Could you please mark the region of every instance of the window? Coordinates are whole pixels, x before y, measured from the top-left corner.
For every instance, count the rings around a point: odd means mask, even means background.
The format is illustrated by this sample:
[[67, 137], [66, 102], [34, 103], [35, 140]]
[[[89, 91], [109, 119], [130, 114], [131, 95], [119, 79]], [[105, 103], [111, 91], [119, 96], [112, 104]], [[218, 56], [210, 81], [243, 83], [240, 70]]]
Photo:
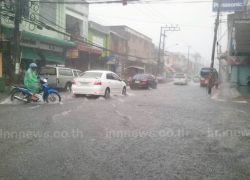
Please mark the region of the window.
[[113, 73], [108, 73], [106, 76], [106, 78], [110, 80], [114, 80], [114, 78], [112, 74]]
[[81, 74], [81, 77], [86, 78], [101, 78], [102, 74], [103, 73], [97, 72], [85, 72]]
[[185, 78], [185, 74], [175, 74], [175, 78]]
[[[57, 4], [55, 3], [40, 3], [39, 6], [39, 20], [44, 23], [51, 25], [53, 25], [57, 24], [56, 20], [57, 16]], [[52, 1], [50, 0], [40, 0], [41, 2], [44, 1]]]
[[66, 32], [67, 32], [75, 36], [82, 36], [83, 32], [83, 21], [72, 16], [68, 15], [66, 15]]
[[114, 79], [115, 80], [120, 81], [121, 80], [119, 76], [115, 74], [112, 74]]
[[71, 69], [59, 69], [59, 75], [66, 76], [73, 76], [73, 73]]
[[73, 70], [74, 77], [77, 77], [78, 75], [76, 70]]
[[43, 67], [43, 69], [42, 67], [39, 74], [42, 75], [56, 75], [56, 68]]
[[21, 9], [21, 13], [23, 17], [28, 18], [29, 18], [29, 12], [30, 12], [29, 8], [30, 10], [29, 3], [30, 0], [22, 0], [21, 2], [22, 4]]
[[77, 70], [77, 76], [80, 76], [82, 73], [80, 70]]

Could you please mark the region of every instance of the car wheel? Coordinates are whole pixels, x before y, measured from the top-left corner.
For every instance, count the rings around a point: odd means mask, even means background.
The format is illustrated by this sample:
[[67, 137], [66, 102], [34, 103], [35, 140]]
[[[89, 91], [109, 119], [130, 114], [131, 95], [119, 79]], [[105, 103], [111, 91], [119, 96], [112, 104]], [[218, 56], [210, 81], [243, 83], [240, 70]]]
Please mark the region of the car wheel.
[[128, 95], [127, 94], [126, 87], [123, 87], [122, 94], [124, 96]]
[[71, 92], [72, 90], [72, 85], [69, 81], [65, 86], [65, 91], [67, 92]]
[[105, 99], [109, 99], [110, 97], [110, 89], [108, 87], [105, 91], [104, 97]]

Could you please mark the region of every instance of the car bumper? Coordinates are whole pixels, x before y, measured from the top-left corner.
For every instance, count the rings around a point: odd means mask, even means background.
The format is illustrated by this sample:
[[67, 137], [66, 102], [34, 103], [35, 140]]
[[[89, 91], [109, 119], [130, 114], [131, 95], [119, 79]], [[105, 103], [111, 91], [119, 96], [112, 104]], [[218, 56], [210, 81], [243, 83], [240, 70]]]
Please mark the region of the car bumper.
[[188, 83], [185, 81], [174, 81], [174, 84], [178, 84], [182, 85], [183, 83], [183, 85]]
[[200, 80], [200, 85], [203, 86], [207, 86], [208, 84], [208, 80], [202, 80], [201, 82]]
[[72, 85], [72, 90], [73, 94], [91, 95], [104, 95], [105, 91], [104, 93], [104, 88], [99, 86], [80, 86]]
[[134, 88], [147, 88], [148, 86], [148, 84], [146, 83], [141, 84], [143, 83], [134, 83], [129, 86], [132, 86]]

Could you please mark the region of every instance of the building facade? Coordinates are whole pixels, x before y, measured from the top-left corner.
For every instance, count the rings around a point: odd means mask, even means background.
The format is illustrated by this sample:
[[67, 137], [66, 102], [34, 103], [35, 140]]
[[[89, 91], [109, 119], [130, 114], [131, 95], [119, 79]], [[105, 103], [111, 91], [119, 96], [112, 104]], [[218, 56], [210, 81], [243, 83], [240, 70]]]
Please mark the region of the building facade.
[[123, 63], [123, 75], [125, 79], [132, 76], [137, 73], [147, 72], [149, 73], [153, 73], [151, 67], [155, 65], [154, 48], [154, 46], [151, 39], [143, 34], [129, 27], [125, 26], [110, 26], [111, 30], [117, 33], [126, 39], [126, 45], [125, 56], [126, 60]]
[[120, 76], [122, 77], [123, 75], [124, 66], [126, 59], [126, 42], [127, 42], [126, 38], [119, 34], [114, 31], [110, 31], [110, 44], [111, 54], [110, 59], [107, 63], [108, 65], [108, 69], [115, 72], [116, 73]]
[[107, 64], [106, 64], [109, 59], [110, 53], [109, 48], [110, 50], [110, 33], [109, 28], [108, 28], [97, 23], [89, 20], [88, 42], [91, 44], [92, 44], [92, 48], [99, 50], [101, 50], [101, 56], [97, 56], [93, 57], [92, 58], [90, 63], [91, 69], [108, 69]]
[[233, 14], [228, 15], [228, 48], [227, 61], [229, 66], [228, 70], [229, 76], [229, 81], [233, 84], [240, 86], [245, 86], [250, 85], [250, 15], [245, 11], [241, 12], [236, 12]]
[[[20, 37], [20, 59], [18, 63], [20, 63], [20, 78], [31, 62], [36, 62], [40, 67], [49, 64], [65, 64], [65, 53], [68, 48], [75, 46], [74, 42], [70, 41], [69, 37], [66, 36], [65, 17], [65, 5], [61, 4], [51, 3], [45, 3], [49, 1], [40, 0], [40, 2], [30, 3], [32, 2], [23, 0], [23, 2], [27, 2], [22, 4], [21, 8]], [[1, 6], [1, 15], [0, 32], [1, 36], [2, 64], [2, 73], [4, 77], [8, 80], [15, 70], [15, 66], [17, 62], [14, 62], [13, 56], [15, 52], [14, 45], [14, 20], [15, 15], [14, 13], [16, 8], [14, 2], [6, 0], [0, 2]]]
[[93, 59], [97, 59], [102, 55], [102, 51], [99, 49], [93, 47], [91, 42], [89, 42], [89, 27], [88, 20], [89, 8], [88, 4], [83, 4], [79, 5], [69, 4], [71, 5], [66, 5], [65, 9], [66, 9], [65, 17], [66, 27], [66, 32], [70, 34], [71, 38], [71, 40], [75, 42], [76, 45], [68, 50], [66, 54], [67, 59], [65, 65], [66, 63], [66, 66], [70, 67], [84, 71], [88, 70], [92, 68], [92, 61]]

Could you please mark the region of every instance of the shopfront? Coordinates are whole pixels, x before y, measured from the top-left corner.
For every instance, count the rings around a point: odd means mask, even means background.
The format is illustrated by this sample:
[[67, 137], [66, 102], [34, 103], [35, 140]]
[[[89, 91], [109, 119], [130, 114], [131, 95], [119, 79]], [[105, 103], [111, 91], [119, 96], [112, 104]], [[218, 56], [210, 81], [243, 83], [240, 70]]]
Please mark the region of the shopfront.
[[[20, 69], [21, 73], [20, 77], [23, 77], [24, 71], [28, 68], [29, 64], [33, 62], [37, 63], [39, 67], [44, 66], [48, 64], [65, 64], [65, 53], [67, 49], [75, 46], [74, 42], [64, 40], [50, 37], [46, 36], [25, 31], [21, 31], [20, 54], [20, 60], [21, 64]], [[8, 80], [8, 78], [14, 70], [13, 55], [14, 51], [13, 38], [13, 28], [5, 26], [2, 26], [2, 32], [6, 41], [5, 49], [3, 53], [2, 60], [3, 67], [2, 69], [2, 73]]]
[[68, 50], [67, 53], [67, 54], [66, 66], [83, 71], [89, 70], [92, 69], [100, 69], [100, 64], [97, 62], [100, 62], [100, 59], [102, 52], [101, 50], [91, 47], [88, 46], [82, 43], [78, 43], [76, 47]]

